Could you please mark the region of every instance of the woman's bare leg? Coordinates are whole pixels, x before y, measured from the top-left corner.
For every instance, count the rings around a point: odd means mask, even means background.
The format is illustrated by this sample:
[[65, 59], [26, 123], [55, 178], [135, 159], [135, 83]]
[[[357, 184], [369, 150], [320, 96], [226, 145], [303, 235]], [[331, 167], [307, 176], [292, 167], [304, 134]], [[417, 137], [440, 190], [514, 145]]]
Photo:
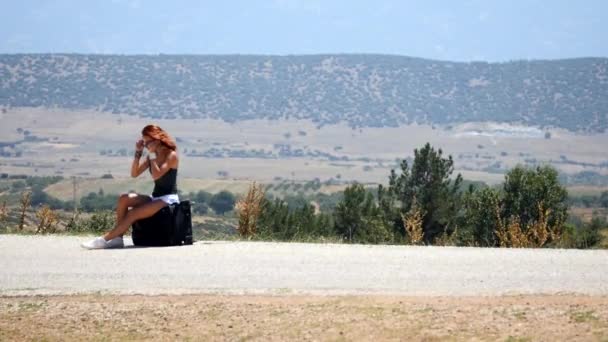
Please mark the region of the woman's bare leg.
[[143, 204], [147, 203], [151, 201], [150, 197], [146, 195], [142, 195], [134, 193], [125, 193], [120, 195], [117, 201], [116, 214], [116, 221], [117, 223], [123, 220], [127, 213], [129, 207], [137, 207]]
[[135, 221], [152, 216], [161, 209], [168, 205], [161, 200], [153, 200], [147, 203], [146, 203], [134, 208], [126, 213], [125, 217], [119, 222], [117, 222], [115, 227], [109, 232], [104, 235], [104, 239], [108, 241], [124, 234]]

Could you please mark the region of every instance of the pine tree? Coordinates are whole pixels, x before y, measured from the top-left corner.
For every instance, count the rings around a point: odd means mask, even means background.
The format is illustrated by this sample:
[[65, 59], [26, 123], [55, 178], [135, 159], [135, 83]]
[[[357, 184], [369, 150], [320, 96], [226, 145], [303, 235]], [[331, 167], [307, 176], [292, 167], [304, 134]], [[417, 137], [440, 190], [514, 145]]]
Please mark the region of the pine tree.
[[424, 243], [432, 243], [436, 237], [444, 233], [452, 233], [455, 229], [460, 203], [459, 189], [463, 179], [459, 173], [454, 180], [449, 179], [454, 170], [452, 157], [442, 158], [442, 149], [436, 151], [428, 142], [423, 148], [414, 150], [414, 159], [411, 169], [406, 159], [401, 162], [401, 174], [397, 174], [395, 170], [391, 170], [388, 188], [380, 187], [378, 192], [380, 207], [398, 234], [404, 234], [404, 225], [402, 215], [406, 215], [411, 209], [415, 199], [424, 215], [422, 221]]

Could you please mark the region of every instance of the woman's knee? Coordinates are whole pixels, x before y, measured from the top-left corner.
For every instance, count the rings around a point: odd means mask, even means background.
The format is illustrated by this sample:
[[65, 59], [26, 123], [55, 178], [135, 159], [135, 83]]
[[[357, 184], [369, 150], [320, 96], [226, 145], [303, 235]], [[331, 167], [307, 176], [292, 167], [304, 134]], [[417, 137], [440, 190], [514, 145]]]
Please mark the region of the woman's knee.
[[133, 202], [138, 202], [138, 197], [140, 196], [136, 193], [124, 193], [119, 196], [118, 201], [120, 203], [122, 203], [128, 206], [133, 206], [131, 205], [135, 203]]
[[118, 196], [117, 205], [123, 207], [128, 207], [131, 198], [129, 193], [124, 193]]
[[126, 220], [130, 222], [134, 222], [141, 219], [153, 216], [160, 210], [168, 204], [158, 200], [154, 203], [148, 203], [145, 208], [141, 207], [134, 208], [134, 209], [129, 211], [126, 216]]

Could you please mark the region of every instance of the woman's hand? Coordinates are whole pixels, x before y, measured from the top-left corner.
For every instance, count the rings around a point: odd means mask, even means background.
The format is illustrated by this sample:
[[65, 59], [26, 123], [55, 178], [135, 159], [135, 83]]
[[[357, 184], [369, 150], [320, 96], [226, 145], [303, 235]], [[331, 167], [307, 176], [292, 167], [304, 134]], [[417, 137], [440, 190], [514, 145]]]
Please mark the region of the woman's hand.
[[141, 139], [137, 141], [135, 145], [135, 148], [137, 152], [142, 152], [144, 147], [144, 141], [145, 140]]

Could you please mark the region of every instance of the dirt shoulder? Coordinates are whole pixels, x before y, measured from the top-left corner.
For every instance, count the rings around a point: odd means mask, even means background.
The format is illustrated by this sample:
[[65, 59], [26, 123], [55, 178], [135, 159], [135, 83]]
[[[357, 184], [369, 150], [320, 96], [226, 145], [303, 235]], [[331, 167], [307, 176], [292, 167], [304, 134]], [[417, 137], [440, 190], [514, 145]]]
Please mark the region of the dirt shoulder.
[[548, 296], [460, 297], [340, 296], [293, 296], [210, 295], [151, 296], [82, 295], [69, 296], [0, 297], [0, 340], [150, 340], [275, 340], [434, 340], [566, 341], [608, 341], [608, 297], [560, 295]]

